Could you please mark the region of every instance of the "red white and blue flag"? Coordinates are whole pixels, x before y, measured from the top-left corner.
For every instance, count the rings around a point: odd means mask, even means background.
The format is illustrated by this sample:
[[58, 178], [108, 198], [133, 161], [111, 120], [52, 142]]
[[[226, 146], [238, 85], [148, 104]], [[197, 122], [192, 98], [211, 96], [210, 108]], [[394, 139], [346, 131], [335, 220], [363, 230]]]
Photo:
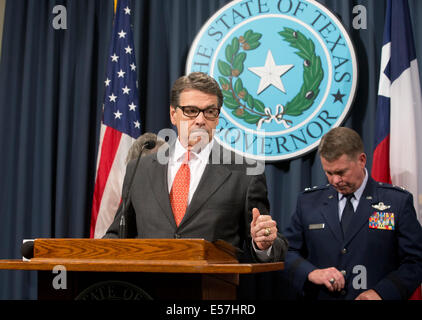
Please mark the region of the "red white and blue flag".
[[[375, 181], [390, 183], [403, 187], [413, 194], [415, 207], [419, 220], [422, 224], [422, 209], [421, 205], [422, 199], [422, 102], [420, 81], [412, 28], [407, 0], [388, 0], [386, 16], [381, 60], [381, 64], [375, 132], [375, 146], [371, 174]], [[412, 297], [421, 299], [420, 287]]]
[[121, 200], [121, 191], [126, 168], [125, 162], [128, 151], [135, 139], [141, 135], [141, 130], [136, 66], [133, 36], [131, 24], [131, 9], [128, 0], [119, 0], [116, 7], [111, 41], [107, 64], [107, 73], [105, 82], [105, 91], [99, 148], [97, 159], [97, 169], [91, 216], [91, 222], [90, 237], [99, 238], [103, 236], [112, 222]]

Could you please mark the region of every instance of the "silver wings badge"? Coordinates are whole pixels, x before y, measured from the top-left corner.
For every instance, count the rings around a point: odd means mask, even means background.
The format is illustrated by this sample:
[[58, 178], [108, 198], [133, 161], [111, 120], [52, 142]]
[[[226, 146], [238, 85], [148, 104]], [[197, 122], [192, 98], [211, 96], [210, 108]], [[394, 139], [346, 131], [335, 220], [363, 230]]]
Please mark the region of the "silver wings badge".
[[390, 208], [392, 206], [386, 205], [382, 202], [380, 202], [377, 204], [372, 205], [372, 207], [380, 211], [383, 211]]

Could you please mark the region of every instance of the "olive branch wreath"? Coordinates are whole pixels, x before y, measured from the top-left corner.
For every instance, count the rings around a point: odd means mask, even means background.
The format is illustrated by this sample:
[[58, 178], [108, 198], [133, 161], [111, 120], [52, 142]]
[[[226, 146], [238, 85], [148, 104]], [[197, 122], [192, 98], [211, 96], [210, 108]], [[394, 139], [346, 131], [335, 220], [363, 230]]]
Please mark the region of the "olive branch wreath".
[[292, 124], [291, 120], [283, 119], [284, 115], [293, 116], [298, 116], [311, 107], [314, 101], [320, 92], [319, 87], [324, 76], [324, 72], [321, 65], [321, 58], [315, 54], [315, 46], [312, 40], [305, 37], [301, 32], [286, 27], [279, 34], [294, 48], [298, 50], [296, 54], [304, 60], [303, 83], [301, 88], [295, 97], [284, 106], [278, 104], [276, 116], [271, 114], [271, 109], [265, 107], [263, 102], [253, 97], [244, 86], [240, 76], [244, 70], [244, 62], [247, 56], [246, 51], [254, 50], [259, 47], [262, 34], [253, 32], [253, 30], [246, 31], [243, 36], [233, 38], [230, 44], [225, 47], [225, 55], [226, 61], [218, 60], [218, 68], [221, 75], [219, 79], [224, 99], [224, 104], [227, 108], [231, 109], [234, 116], [250, 124], [255, 124], [260, 128], [263, 122], [270, 122], [274, 120], [278, 123], [283, 123], [287, 128]]

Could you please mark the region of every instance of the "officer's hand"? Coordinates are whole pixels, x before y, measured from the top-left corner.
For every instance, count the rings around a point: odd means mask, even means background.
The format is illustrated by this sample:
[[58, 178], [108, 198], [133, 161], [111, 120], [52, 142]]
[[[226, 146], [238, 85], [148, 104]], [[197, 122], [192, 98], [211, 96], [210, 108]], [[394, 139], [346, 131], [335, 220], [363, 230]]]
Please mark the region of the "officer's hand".
[[382, 300], [382, 298], [378, 295], [376, 291], [372, 289], [365, 291], [360, 294], [359, 296], [354, 299], [356, 300]]
[[345, 280], [343, 274], [334, 267], [323, 269], [317, 269], [313, 271], [308, 274], [308, 280], [313, 283], [319, 285], [325, 285], [331, 292], [335, 291], [339, 291], [343, 289], [345, 285]]
[[258, 209], [254, 208], [252, 211], [253, 217], [251, 224], [251, 236], [257, 247], [261, 250], [265, 250], [269, 248], [277, 237], [277, 231], [276, 222], [272, 219], [270, 215], [261, 215]]

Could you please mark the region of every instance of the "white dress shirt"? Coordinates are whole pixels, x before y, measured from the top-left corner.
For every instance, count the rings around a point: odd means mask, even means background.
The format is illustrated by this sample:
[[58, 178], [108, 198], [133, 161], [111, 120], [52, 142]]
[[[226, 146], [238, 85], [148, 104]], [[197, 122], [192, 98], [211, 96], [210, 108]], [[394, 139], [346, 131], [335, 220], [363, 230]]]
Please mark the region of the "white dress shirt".
[[[368, 179], [368, 173], [366, 167], [365, 170], [365, 177], [360, 187], [354, 192], [354, 196], [351, 200], [355, 213], [359, 203], [359, 202], [367, 183]], [[339, 193], [338, 194], [338, 200], [339, 198], [338, 209], [339, 219], [341, 222], [342, 211], [343, 213], [344, 208], [346, 205], [347, 199], [343, 194]]]
[[[188, 164], [190, 169], [190, 180], [188, 200], [188, 206], [190, 203], [193, 195], [197, 188], [206, 166], [207, 165], [214, 141], [215, 140], [211, 140], [211, 142], [206, 145], [199, 154], [191, 150]], [[185, 155], [187, 151], [182, 145], [177, 138], [175, 145], [174, 152], [170, 156], [168, 166], [168, 192], [170, 193], [173, 182], [177, 172], [185, 159]]]

